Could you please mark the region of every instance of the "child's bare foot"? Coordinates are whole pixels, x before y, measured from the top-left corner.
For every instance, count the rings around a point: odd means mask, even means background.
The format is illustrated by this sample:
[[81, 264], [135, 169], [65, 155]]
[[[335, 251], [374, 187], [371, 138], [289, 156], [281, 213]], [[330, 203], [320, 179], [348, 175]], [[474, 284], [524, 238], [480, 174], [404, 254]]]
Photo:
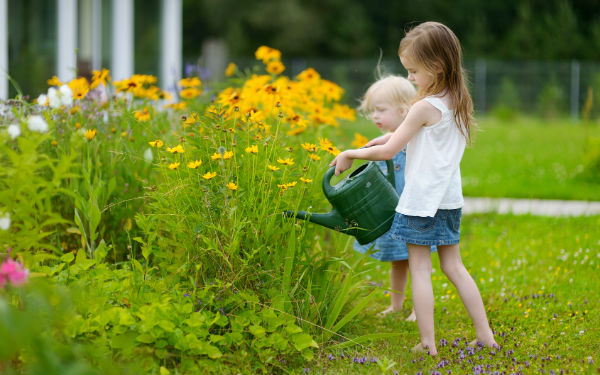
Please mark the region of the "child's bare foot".
[[416, 321], [416, 314], [414, 309], [412, 309], [411, 314], [404, 320], [412, 322]]
[[411, 348], [411, 352], [416, 353], [425, 353], [430, 355], [433, 356], [437, 355], [437, 350], [435, 349], [430, 349], [429, 346], [420, 343]]
[[467, 345], [475, 347], [478, 346], [486, 346], [492, 348], [498, 348], [499, 346], [492, 337], [491, 339], [486, 340], [482, 340], [476, 339], [472, 341]]
[[401, 311], [401, 309], [395, 309], [391, 306], [377, 314], [377, 317], [382, 318], [383, 318], [389, 315], [398, 311]]

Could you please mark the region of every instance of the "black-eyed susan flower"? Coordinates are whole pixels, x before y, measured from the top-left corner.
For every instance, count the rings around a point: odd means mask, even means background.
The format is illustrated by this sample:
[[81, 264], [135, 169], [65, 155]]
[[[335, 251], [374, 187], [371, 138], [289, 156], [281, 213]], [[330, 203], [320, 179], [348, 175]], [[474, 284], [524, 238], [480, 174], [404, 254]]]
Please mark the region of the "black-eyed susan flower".
[[184, 120], [183, 127], [188, 127], [193, 125], [199, 121], [198, 116], [196, 113], [192, 113], [191, 115]]
[[142, 109], [144, 110], [140, 110], [136, 111], [134, 115], [135, 119], [139, 121], [140, 122], [145, 122], [149, 121], [151, 117], [148, 109], [146, 108]]
[[180, 102], [176, 103], [170, 103], [165, 105], [165, 108], [171, 108], [175, 110], [185, 110], [187, 107], [187, 103], [185, 102]]
[[367, 144], [368, 140], [368, 138], [367, 138], [362, 135], [358, 133], [354, 133], [354, 138], [352, 142], [351, 141], [351, 146], [355, 147], [356, 148], [360, 148]]
[[205, 180], [209, 180], [215, 177], [216, 176], [216, 172], [208, 172], [203, 175], [202, 174], [202, 178], [207, 179]]
[[281, 57], [281, 53], [280, 51], [270, 47], [266, 46], [262, 45], [264, 46], [260, 46], [255, 52], [255, 55], [256, 59], [261, 60], [266, 64], [270, 61], [275, 60], [279, 60]]
[[97, 130], [95, 129], [89, 129], [85, 132], [84, 137], [87, 139], [91, 141], [96, 136], [97, 132]]
[[70, 81], [68, 85], [72, 92], [73, 99], [82, 99], [86, 96], [90, 89], [89, 83], [86, 78], [82, 77], [78, 77]]
[[191, 88], [186, 88], [180, 91], [180, 96], [185, 99], [190, 99], [194, 98], [198, 96], [203, 92], [194, 87], [189, 87]]
[[232, 158], [234, 154], [233, 151], [227, 151], [223, 154], [222, 158], [225, 159], [230, 159]]
[[188, 168], [193, 169], [197, 169], [202, 163], [202, 161], [200, 160], [196, 160], [191, 162], [190, 162], [187, 164]]
[[75, 125], [75, 129], [77, 129], [77, 130], [81, 128], [81, 125], [78, 121]]
[[294, 163], [293, 159], [291, 158], [281, 159], [283, 158], [279, 158], [278, 157], [277, 162], [283, 165], [293, 165]]
[[177, 162], [169, 164], [168, 168], [172, 170], [174, 170], [178, 169], [178, 168], [180, 164], [180, 162]]
[[252, 154], [257, 154], [258, 152], [258, 147], [257, 145], [253, 145], [249, 147], [246, 147], [244, 152]]
[[285, 66], [280, 62], [282, 61], [271, 61], [267, 63], [266, 67], [266, 71], [271, 74], [275, 74], [276, 75], [281, 73], [285, 70]]
[[161, 148], [164, 144], [162, 140], [158, 139], [157, 140], [148, 142], [151, 147]]
[[185, 152], [181, 144], [180, 144], [176, 146], [171, 148], [169, 147], [166, 148], [167, 151], [173, 154], [177, 154], [177, 153], [181, 154]]
[[211, 155], [211, 159], [213, 160], [217, 160], [222, 158], [222, 155], [218, 153], [213, 153], [215, 154]]
[[47, 80], [47, 84], [50, 86], [62, 86], [63, 84], [57, 76], [53, 76], [53, 77]]
[[102, 68], [100, 71], [96, 70], [92, 71], [92, 77], [90, 86], [92, 90], [101, 84], [106, 86], [106, 83], [111, 80], [108, 69]]
[[280, 170], [280, 168], [276, 166], [271, 165], [267, 165], [267, 166], [271, 171], [275, 171]]
[[228, 77], [232, 76], [235, 72], [237, 68], [236, 64], [232, 62], [230, 62], [226, 68], [225, 71], [225, 75]]
[[317, 161], [321, 160], [321, 157], [319, 155], [315, 154], [309, 154], [308, 157], [312, 160]]
[[300, 177], [300, 180], [305, 183], [310, 183], [314, 180], [311, 179], [307, 179], [307, 178]]
[[200, 87], [202, 83], [200, 79], [197, 77], [186, 77], [188, 78], [184, 78], [180, 79], [179, 84], [180, 86], [185, 88], [190, 87]]
[[228, 189], [234, 191], [238, 189], [238, 185], [237, 185], [234, 183], [233, 182], [229, 182], [226, 186]]
[[301, 143], [301, 147], [307, 151], [310, 152], [315, 152], [317, 148], [318, 147], [314, 144], [312, 144], [307, 142], [302, 144]]

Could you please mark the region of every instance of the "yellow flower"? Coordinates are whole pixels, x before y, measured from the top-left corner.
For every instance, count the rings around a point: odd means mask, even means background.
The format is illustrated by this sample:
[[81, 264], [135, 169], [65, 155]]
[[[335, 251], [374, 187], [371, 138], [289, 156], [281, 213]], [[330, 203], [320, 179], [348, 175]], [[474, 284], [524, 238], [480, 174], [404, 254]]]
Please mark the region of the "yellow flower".
[[281, 184], [276, 185], [283, 190], [281, 191], [284, 191], [291, 187], [295, 186], [298, 183], [295, 181], [293, 182]]
[[332, 142], [330, 141], [326, 138], [319, 138], [319, 141], [320, 147], [322, 150], [326, 150], [333, 146]]
[[47, 80], [47, 84], [50, 86], [62, 86], [63, 84], [57, 76], [53, 76], [51, 79]]
[[109, 74], [109, 70], [108, 70], [104, 68], [103, 67], [101, 71], [96, 70], [92, 71], [91, 89], [93, 89], [102, 84], [106, 87], [106, 82], [111, 80], [111, 78]]
[[278, 157], [277, 162], [283, 165], [293, 165], [294, 163], [293, 159], [291, 158], [281, 159], [283, 158], [279, 158]]
[[335, 156], [337, 156], [341, 151], [335, 147], [331, 146], [333, 147], [329, 147], [326, 151], [330, 153]]
[[181, 144], [178, 145], [172, 148], [167, 147], [167, 151], [174, 154], [179, 153], [181, 153], [180, 154], [185, 152]]
[[58, 144], [59, 143], [55, 140], [54, 139], [51, 143], [52, 146], [57, 146]]
[[181, 163], [177, 162], [175, 163], [169, 164], [168, 168], [172, 170], [173, 170], [177, 169], [180, 164]]
[[321, 160], [321, 157], [316, 154], [309, 154], [309, 158], [315, 161], [317, 161]]
[[354, 133], [354, 139], [351, 143], [351, 147], [352, 146], [356, 148], [360, 148], [364, 146], [368, 142], [368, 138], [367, 138], [362, 135], [358, 133]]
[[245, 152], [254, 154], [258, 153], [258, 149], [257, 145], [255, 145], [245, 148]]
[[157, 140], [149, 142], [148, 142], [151, 147], [161, 148], [164, 144], [160, 139], [157, 139]]
[[194, 87], [200, 87], [202, 83], [199, 78], [195, 77], [187, 77], [189, 78], [184, 78], [179, 81], [179, 85], [185, 88]]
[[198, 116], [196, 113], [192, 113], [190, 116], [185, 119], [183, 126], [184, 128], [187, 127], [191, 126], [197, 122], [199, 121]]
[[189, 99], [194, 98], [200, 95], [202, 92], [196, 88], [192, 87], [190, 88], [186, 88], [182, 90], [181, 89], [180, 96], [185, 99]]
[[212, 161], [213, 160], [221, 159], [222, 158], [221, 154], [217, 153], [214, 153], [211, 157]]
[[282, 73], [285, 69], [285, 66], [279, 61], [270, 61], [272, 62], [268, 62], [266, 67], [266, 71], [271, 74], [278, 74]]
[[281, 52], [278, 50], [265, 46], [261, 46], [256, 50], [255, 55], [256, 59], [261, 60], [265, 63], [265, 64], [272, 60], [279, 60], [281, 57]]
[[280, 168], [276, 166], [271, 165], [267, 165], [267, 166], [271, 171], [275, 171], [280, 170]]
[[233, 191], [237, 190], [238, 188], [238, 187], [235, 183], [231, 182], [230, 182], [226, 185], [227, 187], [227, 188]]
[[144, 110], [139, 110], [135, 112], [134, 117], [140, 122], [144, 122], [149, 121], [151, 117], [148, 109], [146, 108], [142, 109]]
[[177, 103], [170, 103], [166, 105], [165, 104], [165, 108], [171, 108], [175, 110], [185, 110], [187, 106], [186, 102], [181, 102]]
[[96, 135], [97, 134], [97, 130], [95, 129], [91, 130], [87, 130], [84, 135], [85, 138], [91, 141]]
[[301, 144], [302, 148], [309, 152], [315, 152], [316, 150], [316, 146], [317, 145], [306, 142], [308, 143], [305, 143]]
[[78, 121], [75, 125], [76, 130], [77, 129], [80, 129], [81, 127], [81, 125]]
[[231, 151], [227, 151], [222, 155], [223, 159], [231, 159], [233, 157], [234, 153]]
[[197, 161], [190, 162], [187, 164], [188, 168], [193, 169], [197, 169], [202, 163], [202, 161], [200, 160], [195, 160]]
[[232, 76], [236, 70], [237, 68], [236, 64], [232, 62], [230, 62], [227, 67], [225, 71], [225, 75], [228, 77]]
[[300, 176], [300, 180], [303, 182], [307, 183], [311, 183], [313, 181], [312, 179], [308, 179], [301, 177]]
[[206, 174], [202, 175], [202, 179], [203, 178], [207, 180], [209, 180], [215, 177], [216, 176], [216, 172], [207, 172]]
[[89, 91], [90, 87], [86, 78], [81, 77], [71, 80], [68, 84], [68, 85], [72, 92], [73, 98], [74, 99], [83, 99]]
[[122, 137], [124, 138], [128, 136], [128, 133], [125, 131], [124, 130], [121, 134]]

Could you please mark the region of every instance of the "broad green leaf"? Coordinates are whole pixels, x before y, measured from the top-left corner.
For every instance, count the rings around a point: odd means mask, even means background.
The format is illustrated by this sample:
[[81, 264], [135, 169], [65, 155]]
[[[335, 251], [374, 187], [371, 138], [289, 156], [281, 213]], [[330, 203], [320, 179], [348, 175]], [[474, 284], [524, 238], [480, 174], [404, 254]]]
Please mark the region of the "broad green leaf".
[[309, 334], [305, 333], [299, 333], [291, 336], [291, 340], [297, 350], [300, 351], [304, 350], [305, 348], [312, 347], [318, 348], [319, 346], [318, 345]]

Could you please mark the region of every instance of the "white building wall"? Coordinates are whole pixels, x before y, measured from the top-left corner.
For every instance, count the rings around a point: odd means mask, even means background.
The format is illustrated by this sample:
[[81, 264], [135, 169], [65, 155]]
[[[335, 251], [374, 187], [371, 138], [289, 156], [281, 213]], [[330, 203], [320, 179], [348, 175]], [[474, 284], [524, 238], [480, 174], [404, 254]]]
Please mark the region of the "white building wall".
[[161, 60], [160, 64], [161, 74], [160, 79], [162, 89], [169, 92], [173, 95], [176, 93], [176, 87], [177, 83], [181, 78], [182, 54], [182, 0], [162, 0], [161, 35]]
[[9, 72], [8, 69], [8, 11], [7, 4], [8, 0], [0, 0], [0, 100], [8, 99], [8, 86], [9, 82], [8, 77]]

